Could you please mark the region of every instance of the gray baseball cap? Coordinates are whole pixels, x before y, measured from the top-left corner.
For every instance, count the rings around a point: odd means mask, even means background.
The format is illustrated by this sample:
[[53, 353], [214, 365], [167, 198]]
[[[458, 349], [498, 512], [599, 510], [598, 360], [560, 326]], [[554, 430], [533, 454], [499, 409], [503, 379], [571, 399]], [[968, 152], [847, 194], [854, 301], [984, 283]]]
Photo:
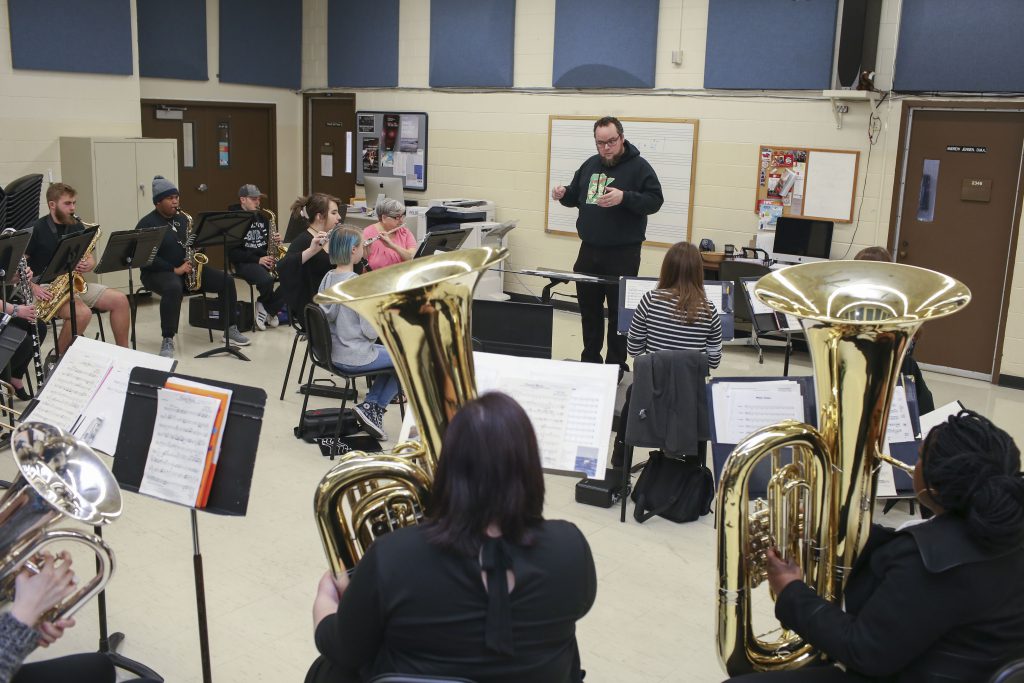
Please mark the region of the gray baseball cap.
[[266, 195], [260, 191], [260, 189], [254, 184], [244, 184], [239, 190], [238, 197], [265, 197]]

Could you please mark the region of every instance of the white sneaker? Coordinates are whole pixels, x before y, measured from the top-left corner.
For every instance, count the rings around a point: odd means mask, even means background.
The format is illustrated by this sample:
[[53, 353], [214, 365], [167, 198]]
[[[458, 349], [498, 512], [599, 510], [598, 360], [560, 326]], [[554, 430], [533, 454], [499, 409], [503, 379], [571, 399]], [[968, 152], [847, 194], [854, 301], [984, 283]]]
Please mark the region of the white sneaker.
[[276, 328], [280, 325], [280, 321], [277, 313], [268, 315], [266, 323], [269, 328]]
[[159, 354], [162, 357], [174, 358], [174, 345], [173, 338], [168, 338], [164, 337], [162, 343], [161, 348]]
[[257, 329], [264, 332], [267, 328], [267, 324], [268, 314], [262, 302], [257, 301], [256, 306], [255, 324]]

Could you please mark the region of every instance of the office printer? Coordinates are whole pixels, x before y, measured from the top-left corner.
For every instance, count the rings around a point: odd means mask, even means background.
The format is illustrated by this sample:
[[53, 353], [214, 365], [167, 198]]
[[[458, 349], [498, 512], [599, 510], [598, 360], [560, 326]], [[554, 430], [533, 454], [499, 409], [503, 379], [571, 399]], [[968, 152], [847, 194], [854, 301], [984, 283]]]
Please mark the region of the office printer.
[[455, 229], [466, 223], [485, 222], [493, 222], [495, 218], [495, 207], [494, 202], [487, 200], [463, 199], [431, 199], [424, 215], [417, 223], [417, 229], [422, 223], [422, 234], [414, 230], [418, 239], [434, 230]]

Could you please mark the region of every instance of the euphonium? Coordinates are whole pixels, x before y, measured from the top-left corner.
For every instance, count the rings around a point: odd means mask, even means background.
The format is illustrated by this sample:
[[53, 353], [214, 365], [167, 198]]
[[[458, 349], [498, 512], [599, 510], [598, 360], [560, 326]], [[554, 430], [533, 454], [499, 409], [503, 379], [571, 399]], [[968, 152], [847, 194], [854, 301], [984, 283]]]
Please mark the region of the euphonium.
[[[802, 568], [804, 581], [826, 600], [840, 602], [847, 577], [867, 539], [874, 505], [875, 475], [881, 461], [907, 468], [883, 453], [889, 409], [907, 345], [923, 322], [955, 313], [971, 301], [968, 288], [953, 278], [928, 270], [890, 263], [842, 260], [793, 266], [765, 275], [755, 286], [756, 297], [772, 308], [801, 319], [812, 359], [819, 410], [819, 428], [790, 420], [758, 430], [737, 445], [723, 466], [717, 495], [718, 573], [718, 647], [721, 662], [729, 674], [796, 668], [817, 660], [820, 653], [794, 633], [785, 630], [771, 641], [756, 634], [752, 624], [751, 592], [765, 577], [765, 550], [774, 545], [785, 558], [793, 559]], [[748, 484], [756, 464], [771, 453], [773, 474], [768, 485], [768, 504], [750, 514]], [[778, 448], [793, 447], [792, 460], [784, 465]]]
[[483, 272], [507, 258], [507, 249], [475, 248], [416, 259], [342, 282], [313, 298], [319, 304], [345, 304], [372, 323], [389, 352], [419, 429], [421, 443], [400, 443], [391, 455], [374, 455], [352, 451], [322, 479], [315, 494], [314, 511], [327, 557], [335, 576], [354, 567], [375, 538], [394, 529], [417, 523], [428, 495], [446, 427], [460, 406], [476, 396], [470, 330], [470, 305], [474, 288]]
[[[42, 286], [53, 295], [49, 300], [36, 299], [37, 320], [48, 323], [55, 317], [58, 311], [70, 298], [70, 286], [73, 286], [77, 297], [87, 292], [88, 285], [83, 276], [77, 272], [73, 272], [70, 285], [68, 275], [64, 273], [56, 277], [50, 284]], [[90, 256], [97, 246], [101, 233], [98, 224], [84, 222], [79, 219], [86, 230], [92, 230], [94, 234], [82, 258]]]
[[192, 268], [190, 272], [186, 274], [186, 284], [189, 292], [200, 291], [202, 284], [202, 272], [203, 268], [208, 262], [208, 258], [205, 254], [196, 251], [193, 247], [195, 236], [192, 231], [193, 225], [193, 217], [179, 208], [177, 211], [186, 219], [186, 237], [183, 245], [186, 253], [186, 261], [191, 264]]
[[26, 422], [18, 426], [12, 437], [12, 451], [21, 473], [0, 499], [0, 602], [9, 602], [13, 596], [15, 578], [22, 569], [36, 570], [35, 557], [47, 546], [54, 543], [78, 542], [90, 547], [97, 559], [97, 572], [93, 578], [49, 611], [43, 618], [49, 620], [70, 616], [95, 594], [102, 590], [114, 571], [114, 555], [108, 545], [98, 537], [75, 530], [49, 528], [64, 516], [86, 524], [97, 525], [109, 522], [120, 514], [122, 503], [117, 482], [99, 457], [87, 446], [59, 428], [37, 422]]

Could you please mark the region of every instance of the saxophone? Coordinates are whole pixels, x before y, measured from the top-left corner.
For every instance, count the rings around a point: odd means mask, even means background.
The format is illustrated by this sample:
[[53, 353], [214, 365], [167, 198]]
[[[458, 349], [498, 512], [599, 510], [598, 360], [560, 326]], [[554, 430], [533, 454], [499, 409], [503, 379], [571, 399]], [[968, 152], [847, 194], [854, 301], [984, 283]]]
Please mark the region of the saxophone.
[[261, 207], [258, 211], [266, 214], [269, 221], [268, 242], [266, 255], [274, 260], [275, 264], [269, 271], [272, 276], [276, 279], [278, 275], [276, 268], [276, 263], [285, 257], [287, 251], [285, 247], [273, 240], [273, 235], [278, 235], [278, 230], [276, 224], [276, 216], [271, 210]]
[[[37, 319], [48, 324], [57, 314], [58, 310], [70, 299], [70, 292], [72, 285], [77, 297], [86, 293], [88, 286], [83, 276], [77, 272], [73, 272], [70, 281], [67, 272], [56, 277], [50, 284], [43, 286], [51, 295], [50, 300], [39, 300], [35, 302], [37, 313]], [[75, 216], [85, 229], [93, 231], [93, 236], [82, 258], [87, 258], [93, 253], [98, 243], [101, 233], [98, 224], [85, 222]]]
[[195, 236], [192, 231], [193, 221], [192, 216], [179, 208], [178, 213], [182, 215], [186, 221], [186, 237], [183, 245], [185, 249], [187, 262], [191, 264], [192, 268], [190, 272], [186, 274], [187, 289], [190, 292], [200, 291], [202, 284], [202, 272], [203, 266], [208, 263], [208, 257], [204, 254], [196, 251], [193, 247]]

